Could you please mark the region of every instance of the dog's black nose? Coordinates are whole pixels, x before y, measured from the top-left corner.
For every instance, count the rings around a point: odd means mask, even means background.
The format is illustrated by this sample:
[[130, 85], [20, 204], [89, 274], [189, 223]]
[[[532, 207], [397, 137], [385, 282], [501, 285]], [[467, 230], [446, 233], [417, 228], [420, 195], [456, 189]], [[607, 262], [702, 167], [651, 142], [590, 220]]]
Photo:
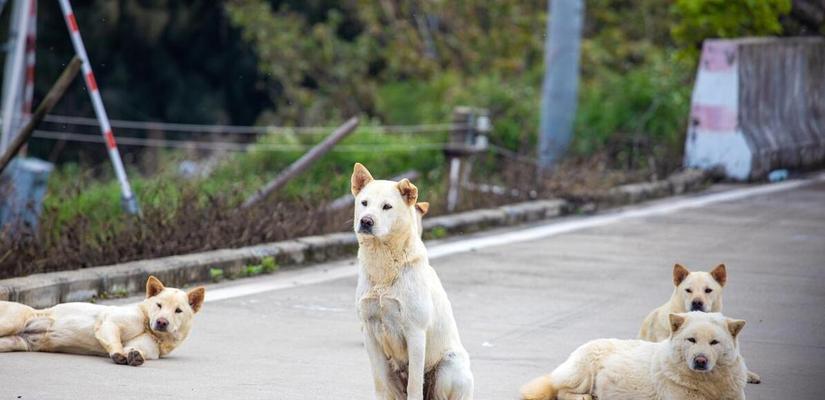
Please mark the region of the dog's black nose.
[[374, 225], [374, 221], [372, 217], [368, 216], [366, 216], [361, 218], [359, 231], [365, 233], [369, 233], [371, 232]]
[[704, 311], [704, 305], [702, 301], [693, 301], [691, 304], [691, 311]]
[[694, 365], [694, 369], [697, 370], [703, 371], [707, 369], [707, 367], [708, 361], [706, 357], [702, 355], [698, 355], [700, 356], [695, 357], [693, 361]]
[[163, 318], [158, 318], [156, 321], [155, 326], [155, 330], [162, 331], [166, 331], [169, 323], [167, 319]]

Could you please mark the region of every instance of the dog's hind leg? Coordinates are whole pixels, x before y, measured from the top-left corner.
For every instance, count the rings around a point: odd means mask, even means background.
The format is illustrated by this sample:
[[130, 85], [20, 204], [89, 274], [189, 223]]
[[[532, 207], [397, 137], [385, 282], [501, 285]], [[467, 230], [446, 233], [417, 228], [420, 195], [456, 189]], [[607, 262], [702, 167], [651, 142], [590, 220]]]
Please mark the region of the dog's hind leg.
[[11, 302], [0, 301], [0, 337], [15, 335], [22, 331], [25, 327], [26, 323], [34, 316], [35, 310], [32, 308], [23, 304]]
[[433, 377], [435, 381], [432, 390], [432, 396], [430, 400], [473, 400], [474, 380], [469, 367], [469, 361], [466, 356], [452, 352], [448, 352], [442, 359], [437, 366], [437, 370]]
[[7, 352], [24, 351], [28, 351], [29, 347], [26, 341], [22, 337], [15, 335], [0, 337], [0, 353]]

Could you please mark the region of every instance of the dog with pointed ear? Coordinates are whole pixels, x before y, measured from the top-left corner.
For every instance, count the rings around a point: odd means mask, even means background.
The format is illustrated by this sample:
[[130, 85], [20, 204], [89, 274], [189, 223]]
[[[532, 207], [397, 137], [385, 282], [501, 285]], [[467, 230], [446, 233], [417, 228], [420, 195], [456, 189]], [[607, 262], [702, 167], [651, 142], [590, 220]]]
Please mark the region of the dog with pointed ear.
[[[12, 341], [4, 341], [0, 338], [0, 353], [7, 351], [31, 351], [88, 354], [106, 356], [116, 364], [140, 366], [147, 360], [153, 360], [167, 355], [186, 339], [192, 326], [194, 315], [201, 310], [205, 299], [205, 288], [198, 287], [188, 291], [167, 287], [157, 277], [151, 276], [146, 281], [144, 300], [140, 303], [118, 306], [92, 304], [64, 303], [47, 309], [37, 310], [21, 304], [0, 302], [0, 336], [4, 333], [3, 327], [9, 319], [20, 322], [15, 326], [11, 326], [11, 332], [22, 332], [32, 326], [38, 333]], [[4, 304], [15, 305], [10, 308]]]
[[[676, 314], [672, 313], [668, 315], [671, 333], [669, 341], [676, 354], [677, 359], [687, 363], [687, 369], [700, 373], [709, 373], [718, 365], [736, 366], [740, 365], [744, 367], [744, 363], [738, 352], [737, 336], [745, 325], [745, 320], [727, 318], [719, 313], [694, 312]], [[740, 376], [744, 384], [747, 372], [745, 368]]]
[[692, 311], [713, 312], [720, 312], [722, 308], [722, 293], [727, 281], [726, 267], [721, 263], [710, 272], [698, 271], [692, 271], [678, 263], [673, 266], [672, 273], [672, 278], [674, 289], [668, 302], [652, 311], [643, 322], [639, 335], [640, 339], [651, 341], [661, 341], [670, 335], [670, 326], [668, 315]]
[[[187, 292], [187, 296], [188, 302], [193, 313], [197, 313], [200, 309], [205, 299], [205, 287], [197, 287]], [[147, 281], [146, 288], [146, 299], [157, 296], [165, 290], [166, 288], [160, 280], [154, 276], [150, 276]]]
[[722, 308], [722, 297], [723, 289], [727, 282], [727, 274], [725, 264], [720, 264], [709, 272], [699, 271], [692, 271], [678, 263], [673, 266], [672, 273], [672, 279], [674, 287], [670, 300], [650, 313], [644, 321], [639, 335], [640, 339], [651, 341], [661, 341], [670, 335], [670, 326], [668, 315], [692, 311], [711, 312], [720, 312]]
[[354, 210], [353, 227], [360, 240], [377, 240], [382, 241], [390, 237], [401, 237], [405, 235], [407, 229], [416, 228], [417, 219], [415, 207], [418, 196], [418, 188], [407, 179], [396, 182], [384, 180], [376, 180], [363, 164], [355, 163], [351, 179], [351, 191], [355, 199]]
[[[353, 223], [359, 246], [358, 253], [359, 270], [356, 302], [365, 338], [366, 348], [371, 364], [378, 397], [406, 398], [471, 399], [473, 394], [473, 379], [468, 355], [460, 341], [450, 303], [436, 272], [429, 264], [426, 247], [421, 239], [423, 215], [429, 210], [429, 203], [418, 202], [419, 190], [408, 178], [399, 181], [377, 180], [361, 163], [355, 163], [351, 179], [351, 191], [355, 198]], [[383, 293], [392, 293], [391, 307], [404, 312], [388, 312], [381, 306]], [[391, 366], [404, 365], [403, 371]]]
[[638, 400], [683, 399], [705, 400], [718, 399], [745, 400], [746, 366], [739, 352], [736, 338], [745, 321], [729, 319], [718, 313], [693, 312], [686, 313], [671, 313], [666, 315], [669, 337], [661, 342], [612, 339], [596, 339], [584, 344], [574, 351], [565, 362], [550, 373], [535, 379], [524, 386], [521, 391], [523, 400], [576, 399], [631, 399]]
[[[672, 278], [674, 289], [668, 302], [652, 311], [643, 321], [638, 337], [643, 340], [658, 342], [670, 336], [672, 326], [667, 315], [693, 311], [706, 312], [721, 312], [723, 307], [723, 290], [728, 280], [727, 270], [725, 264], [719, 264], [710, 271], [692, 271], [678, 263], [673, 266], [672, 273]], [[758, 383], [761, 379], [755, 374], [749, 371], [748, 375], [750, 383]]]
[[429, 202], [418, 202], [415, 206], [416, 213], [415, 220], [419, 236], [423, 234], [423, 218], [427, 213], [429, 209]]

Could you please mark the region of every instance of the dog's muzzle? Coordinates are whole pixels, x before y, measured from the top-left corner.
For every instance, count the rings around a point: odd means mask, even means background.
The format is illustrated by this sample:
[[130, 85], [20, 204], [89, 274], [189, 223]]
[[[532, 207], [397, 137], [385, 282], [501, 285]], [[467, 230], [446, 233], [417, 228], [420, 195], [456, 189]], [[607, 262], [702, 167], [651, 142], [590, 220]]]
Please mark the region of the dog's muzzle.
[[693, 359], [693, 369], [697, 371], [707, 371], [708, 369], [708, 360], [706, 356], [700, 354]]
[[362, 217], [359, 223], [358, 233], [365, 234], [373, 234], [374, 219], [370, 216], [366, 216]]
[[163, 332], [167, 331], [169, 323], [167, 319], [163, 318], [158, 318], [155, 323], [154, 330], [161, 332]]
[[694, 301], [691, 303], [691, 307], [690, 311], [696, 311], [705, 312], [704, 305], [705, 304], [701, 301]]

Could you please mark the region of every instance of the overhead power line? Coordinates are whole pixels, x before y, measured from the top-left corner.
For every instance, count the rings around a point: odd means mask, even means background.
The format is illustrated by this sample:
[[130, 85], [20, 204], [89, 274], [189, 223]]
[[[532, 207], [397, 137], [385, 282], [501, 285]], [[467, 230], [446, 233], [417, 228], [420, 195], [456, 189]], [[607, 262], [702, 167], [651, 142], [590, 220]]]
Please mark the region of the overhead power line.
[[[296, 127], [274, 126], [213, 125], [199, 124], [189, 124], [145, 121], [116, 120], [111, 121], [112, 127], [120, 129], [153, 130], [186, 133], [242, 134], [258, 135], [263, 134], [285, 134], [289, 133], [306, 134], [326, 134], [337, 128], [333, 126], [302, 126]], [[466, 124], [441, 123], [443, 124], [391, 125], [369, 126], [360, 127], [358, 131], [364, 131], [372, 133], [403, 134], [426, 133], [437, 133], [466, 128]], [[44, 120], [50, 123], [84, 126], [98, 126], [97, 120], [93, 118], [55, 115], [49, 115]]]
[[[172, 140], [148, 138], [118, 137], [118, 144], [132, 146], [210, 150], [243, 152], [251, 150], [281, 152], [296, 152], [305, 151], [313, 147], [308, 145], [274, 144], [219, 142], [212, 142], [181, 140]], [[366, 144], [338, 145], [331, 151], [338, 152], [353, 152], [368, 151], [391, 152], [401, 152], [417, 150], [428, 150], [443, 149], [446, 143], [417, 143], [415, 144]], [[102, 143], [105, 139], [98, 135], [36, 130], [32, 136], [36, 138], [77, 142]]]

